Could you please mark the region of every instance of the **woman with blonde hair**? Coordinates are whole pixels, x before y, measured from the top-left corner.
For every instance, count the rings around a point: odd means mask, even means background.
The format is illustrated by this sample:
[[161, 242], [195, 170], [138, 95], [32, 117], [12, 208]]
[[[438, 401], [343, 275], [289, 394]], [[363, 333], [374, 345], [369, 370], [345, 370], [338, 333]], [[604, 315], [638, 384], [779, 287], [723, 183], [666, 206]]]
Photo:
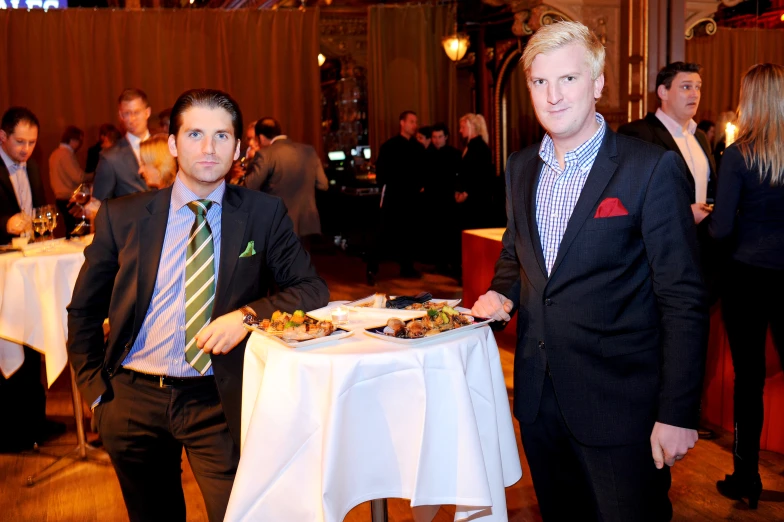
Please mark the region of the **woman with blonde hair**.
[[158, 189], [165, 188], [173, 184], [178, 168], [176, 159], [170, 154], [168, 143], [168, 135], [162, 133], [154, 135], [140, 144], [140, 167], [138, 173], [143, 178], [150, 189]]
[[738, 139], [724, 151], [719, 172], [715, 207], [709, 227], [710, 235], [717, 239], [732, 239], [732, 259], [724, 278], [724, 291], [722, 297], [722, 312], [729, 341], [735, 374], [734, 399], [734, 473], [717, 482], [718, 491], [726, 497], [737, 500], [747, 497], [750, 508], [755, 509], [762, 489], [758, 467], [761, 435], [763, 424], [763, 391], [766, 374], [765, 349], [767, 331], [770, 326], [781, 363], [784, 367], [784, 266], [784, 96], [784, 66], [769, 63], [756, 65], [749, 69], [742, 80], [738, 113]]
[[494, 177], [492, 155], [489, 145], [489, 138], [485, 118], [480, 114], [469, 113], [460, 118], [459, 132], [466, 142], [466, 146], [463, 152], [462, 159], [456, 182], [456, 191], [455, 198], [459, 206], [460, 212], [466, 220], [463, 229], [480, 228], [486, 224], [491, 186]]

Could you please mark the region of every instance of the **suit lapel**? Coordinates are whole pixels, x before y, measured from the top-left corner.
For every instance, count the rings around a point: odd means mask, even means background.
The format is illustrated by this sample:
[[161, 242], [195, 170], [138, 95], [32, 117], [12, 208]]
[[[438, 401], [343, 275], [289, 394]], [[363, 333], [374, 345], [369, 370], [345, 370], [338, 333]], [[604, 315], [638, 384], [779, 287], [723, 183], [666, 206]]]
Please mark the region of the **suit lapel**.
[[0, 157], [0, 186], [6, 194], [6, 199], [11, 206], [7, 209], [2, 209], [10, 214], [15, 214], [21, 211], [20, 210], [14, 189], [10, 179], [10, 174], [4, 162]]
[[532, 251], [539, 267], [543, 280], [547, 279], [546, 265], [544, 260], [536, 218], [536, 193], [541, 171], [543, 164], [537, 152], [525, 165], [523, 171], [523, 180], [520, 185], [523, 192], [521, 200], [525, 202], [525, 214]]
[[172, 188], [168, 187], [159, 191], [154, 199], [148, 203], [145, 208], [147, 212], [139, 221], [139, 229], [138, 248], [139, 254], [137, 282], [137, 294], [133, 332], [134, 338], [139, 331], [152, 297], [157, 276], [168, 219], [171, 198]]
[[227, 184], [222, 207], [221, 230], [221, 254], [215, 300], [215, 305], [213, 309], [213, 318], [225, 314], [228, 310], [230, 294], [229, 290], [232, 286], [232, 279], [234, 275], [245, 236], [248, 217], [248, 212], [240, 210], [242, 199], [240, 190], [235, 191], [232, 186]]
[[[670, 133], [661, 121], [656, 117], [654, 113], [649, 113], [646, 119], [651, 127], [654, 134], [665, 149], [672, 151], [679, 155], [682, 161], [686, 161], [679, 147]], [[694, 199], [694, 195], [696, 186], [693, 177], [687, 167], [686, 172], [686, 178], [691, 188], [692, 199]]]
[[600, 148], [579, 198], [570, 218], [559, 248], [550, 276], [552, 278], [584, 223], [587, 219], [591, 218], [591, 213], [617, 169], [619, 164], [612, 158], [617, 157], [616, 135], [611, 129], [607, 128], [603, 143]]

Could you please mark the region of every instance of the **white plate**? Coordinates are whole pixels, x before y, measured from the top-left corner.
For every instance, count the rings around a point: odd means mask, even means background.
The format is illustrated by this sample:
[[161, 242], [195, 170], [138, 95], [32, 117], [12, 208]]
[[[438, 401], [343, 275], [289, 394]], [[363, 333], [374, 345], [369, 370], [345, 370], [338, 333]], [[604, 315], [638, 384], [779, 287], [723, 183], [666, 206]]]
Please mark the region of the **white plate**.
[[302, 341], [287, 341], [273, 334], [271, 334], [255, 326], [244, 324], [245, 328], [249, 331], [260, 334], [281, 344], [289, 348], [294, 348], [305, 347], [328, 342], [335, 341], [349, 337], [355, 332], [338, 328], [330, 335]]
[[485, 320], [476, 322], [472, 324], [463, 326], [459, 328], [448, 330], [432, 336], [413, 339], [400, 338], [387, 335], [380, 333], [384, 327], [364, 329], [364, 332], [369, 336], [389, 342], [405, 345], [418, 345], [446, 339], [460, 335], [463, 333], [488, 324], [493, 320], [487, 319]]
[[[372, 303], [374, 300], [374, 296], [372, 295], [343, 305], [351, 309], [364, 311], [368, 310], [373, 311], [396, 310], [406, 312], [418, 312], [418, 310], [411, 310], [387, 308], [377, 308], [361, 306], [366, 303]], [[429, 301], [443, 302], [452, 307], [457, 306], [463, 299], [442, 299], [434, 298]], [[392, 299], [398, 296], [390, 296]]]

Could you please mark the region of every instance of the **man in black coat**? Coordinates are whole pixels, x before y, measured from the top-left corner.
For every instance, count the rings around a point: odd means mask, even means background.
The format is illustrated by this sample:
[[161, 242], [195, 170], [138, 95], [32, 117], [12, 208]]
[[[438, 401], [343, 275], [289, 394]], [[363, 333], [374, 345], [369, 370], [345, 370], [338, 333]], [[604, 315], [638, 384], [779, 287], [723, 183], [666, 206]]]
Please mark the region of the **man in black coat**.
[[514, 413], [520, 424], [523, 443], [544, 520], [663, 521], [672, 518], [669, 468], [695, 444], [708, 325], [706, 298], [697, 261], [697, 245], [683, 165], [676, 154], [614, 133], [594, 109], [603, 87], [604, 49], [593, 32], [577, 22], [560, 22], [541, 28], [531, 39], [522, 58], [537, 117], [547, 133], [542, 142], [512, 155], [507, 164], [507, 226], [491, 289], [472, 306], [474, 315], [505, 320], [518, 311], [518, 335], [514, 372]]
[[[241, 396], [246, 332], [242, 323], [246, 314], [269, 318], [274, 311], [310, 310], [326, 305], [330, 297], [325, 283], [315, 272], [280, 199], [225, 183], [224, 177], [239, 156], [243, 126], [238, 106], [226, 93], [206, 89], [184, 92], [173, 108], [169, 149], [178, 159], [180, 170], [172, 187], [106, 201], [97, 213], [95, 239], [85, 251], [85, 260], [68, 307], [68, 351], [82, 395], [94, 409], [96, 425], [117, 473], [131, 521], [185, 521], [185, 504], [181, 482], [181, 454], [184, 447], [202, 493], [210, 522], [223, 520], [239, 458]], [[101, 325], [107, 315], [112, 328], [105, 345]]]

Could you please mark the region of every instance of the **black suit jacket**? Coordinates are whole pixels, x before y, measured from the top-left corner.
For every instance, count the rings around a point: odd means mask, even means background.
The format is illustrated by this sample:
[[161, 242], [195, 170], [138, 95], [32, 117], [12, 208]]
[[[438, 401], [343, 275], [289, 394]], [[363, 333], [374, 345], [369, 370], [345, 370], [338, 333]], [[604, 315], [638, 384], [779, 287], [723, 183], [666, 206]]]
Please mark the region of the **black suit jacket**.
[[[4, 161], [0, 160], [0, 244], [9, 244], [13, 236], [7, 233], [7, 223], [10, 218], [21, 211], [13, 186], [10, 179], [10, 175]], [[46, 204], [44, 190], [37, 165], [33, 160], [28, 160], [26, 164], [27, 173], [31, 191], [33, 207], [41, 206]]]
[[99, 200], [109, 199], [149, 190], [144, 179], [138, 174], [139, 163], [127, 138], [123, 137], [112, 147], [100, 153], [93, 185], [93, 197]]
[[[111, 400], [111, 381], [132, 347], [145, 317], [152, 297], [166, 229], [172, 189], [168, 188], [110, 200], [101, 207], [96, 217], [94, 241], [85, 249], [85, 262], [78, 277], [71, 302], [68, 307], [68, 354], [76, 374], [78, 386], [89, 405], [101, 395], [102, 400]], [[309, 310], [326, 305], [330, 298], [327, 286], [312, 267], [309, 256], [296, 236], [281, 200], [262, 193], [227, 184], [222, 208], [221, 257], [212, 317], [216, 318], [245, 305], [251, 306], [260, 317], [269, 317], [277, 309], [292, 312], [297, 309]], [[212, 357], [214, 373], [228, 425], [235, 440], [239, 445], [243, 357], [247, 338], [227, 354]], [[101, 323], [107, 315], [112, 326], [108, 342], [104, 345]], [[257, 253], [250, 257], [239, 257], [252, 239]], [[278, 289], [277, 293], [267, 297], [274, 284]]]
[[[634, 121], [619, 127], [618, 133], [634, 137], [660, 146], [667, 150], [676, 152], [681, 159], [686, 161], [669, 131], [654, 113], [649, 112], [643, 119]], [[715, 159], [706, 135], [698, 128], [695, 133], [695, 137], [703, 150], [709, 162], [709, 179], [707, 191], [707, 200], [714, 201], [717, 173]], [[690, 203], [695, 203], [695, 186], [694, 179], [686, 168], [686, 178], [690, 185]]]
[[[533, 423], [538, 413], [543, 384], [548, 366], [561, 411], [571, 432], [583, 445], [624, 445], [648, 440], [655, 421], [687, 428], [697, 427], [708, 327], [706, 297], [698, 265], [695, 229], [689, 205], [683, 164], [674, 153], [614, 133], [608, 128], [596, 159], [566, 228], [551, 274], [548, 278], [536, 220], [536, 191], [542, 165], [538, 143], [510, 156], [506, 171], [508, 224], [491, 288], [513, 300], [518, 316], [518, 338], [514, 370], [514, 413], [521, 423]], [[629, 215], [605, 218], [594, 217], [600, 203], [607, 198], [619, 198]]]

